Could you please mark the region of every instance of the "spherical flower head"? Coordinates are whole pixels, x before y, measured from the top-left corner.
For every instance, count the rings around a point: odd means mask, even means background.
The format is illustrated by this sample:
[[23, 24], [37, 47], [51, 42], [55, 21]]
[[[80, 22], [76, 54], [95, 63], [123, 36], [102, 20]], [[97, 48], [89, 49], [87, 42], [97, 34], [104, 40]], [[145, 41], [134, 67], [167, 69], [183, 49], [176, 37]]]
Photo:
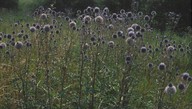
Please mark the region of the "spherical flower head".
[[104, 17], [98, 16], [96, 17], [95, 18], [95, 22], [100, 23], [98, 24], [103, 24], [104, 19], [102, 18]]
[[115, 13], [113, 13], [112, 16], [113, 19], [117, 19], [118, 15]]
[[136, 37], [142, 37], [144, 35], [139, 31], [136, 32]]
[[176, 87], [171, 83], [167, 86], [166, 85], [164, 92], [169, 95], [171, 95], [175, 94], [177, 90], [176, 91]]
[[81, 10], [77, 10], [77, 14], [81, 14]]
[[125, 57], [125, 61], [131, 61], [131, 56], [129, 55]]
[[117, 34], [113, 34], [112, 37], [112, 38], [116, 39], [114, 38], [117, 38]]
[[40, 19], [44, 19], [42, 20], [47, 19], [47, 14], [43, 13], [40, 15]]
[[88, 12], [91, 12], [93, 8], [89, 6], [86, 8], [87, 13]]
[[76, 27], [76, 22], [72, 21], [69, 23], [69, 27], [71, 28]]
[[132, 12], [127, 12], [127, 15], [130, 19], [133, 15]]
[[133, 45], [135, 41], [133, 41], [135, 40], [131, 38], [133, 37], [129, 37], [126, 39], [126, 43], [131, 46], [132, 45]]
[[127, 32], [133, 31], [134, 33], [134, 29], [132, 27], [128, 27], [130, 28], [127, 28]]
[[166, 67], [165, 63], [161, 62], [158, 67], [159, 70], [165, 70], [166, 68]]
[[36, 30], [36, 29], [33, 25], [31, 28], [30, 26], [30, 31], [33, 32], [37, 31]]
[[122, 8], [120, 11], [121, 14], [124, 14], [125, 12], [124, 8], [123, 10]]
[[18, 25], [18, 23], [14, 23], [14, 26], [17, 27]]
[[185, 84], [181, 83], [179, 83], [178, 86], [177, 86], [180, 91], [186, 90], [184, 89], [186, 88]]
[[50, 26], [51, 25], [48, 24], [44, 25], [43, 29], [45, 32], [49, 32], [50, 30]]
[[174, 51], [175, 47], [171, 46], [168, 46], [167, 48], [167, 52], [170, 53]]
[[135, 36], [135, 32], [134, 31], [130, 31], [129, 33], [128, 31], [128, 36], [131, 37]]
[[148, 67], [151, 68], [153, 68], [153, 63], [148, 63]]
[[87, 43], [85, 43], [82, 48], [85, 50], [87, 50], [89, 48], [89, 44]]
[[12, 38], [12, 35], [11, 34], [7, 34], [7, 38], [10, 39]]
[[84, 15], [83, 22], [89, 22], [87, 23], [91, 22], [92, 18], [88, 15], [86, 15], [85, 17]]
[[140, 31], [141, 27], [140, 25], [137, 25], [135, 28], [136, 31]]
[[0, 49], [6, 48], [6, 43], [2, 42], [0, 44]]
[[183, 80], [188, 80], [189, 76], [190, 76], [188, 72], [185, 72], [181, 75]]
[[113, 24], [109, 24], [108, 27], [108, 29], [111, 29], [109, 30], [113, 29], [114, 29], [114, 28]]
[[192, 77], [190, 75], [188, 78], [188, 82], [191, 82], [192, 81]]
[[132, 27], [135, 31], [136, 29], [136, 27], [140, 25], [137, 24], [136, 23], [132, 24], [131, 28]]
[[100, 12], [100, 8], [99, 7], [95, 7], [94, 9], [94, 13], [99, 13]]
[[141, 53], [146, 53], [147, 49], [147, 48], [143, 46], [142, 48], [141, 46], [141, 50], [140, 48]]
[[131, 59], [132, 61], [131, 56], [132, 55], [127, 55], [125, 58], [125, 63], [127, 64], [131, 64]]
[[106, 6], [103, 10], [103, 12], [108, 13], [109, 13], [109, 8], [107, 7]]
[[143, 12], [139, 11], [141, 12], [138, 12], [138, 16], [141, 17], [143, 16]]
[[121, 37], [123, 36], [123, 31], [118, 31], [117, 34], [120, 38]]
[[150, 21], [150, 16], [149, 15], [145, 15], [144, 18], [145, 21]]
[[20, 38], [24, 37], [23, 36], [23, 33], [19, 33], [16, 35]]
[[27, 42], [26, 45], [27, 47], [31, 47], [33, 45], [29, 42]]
[[109, 47], [112, 48], [113, 48], [115, 44], [114, 41], [109, 41], [108, 44]]
[[156, 16], [157, 12], [156, 14], [156, 11], [152, 11], [151, 14], [152, 16]]
[[15, 48], [20, 49], [23, 47], [23, 43], [21, 41], [17, 41], [15, 44]]

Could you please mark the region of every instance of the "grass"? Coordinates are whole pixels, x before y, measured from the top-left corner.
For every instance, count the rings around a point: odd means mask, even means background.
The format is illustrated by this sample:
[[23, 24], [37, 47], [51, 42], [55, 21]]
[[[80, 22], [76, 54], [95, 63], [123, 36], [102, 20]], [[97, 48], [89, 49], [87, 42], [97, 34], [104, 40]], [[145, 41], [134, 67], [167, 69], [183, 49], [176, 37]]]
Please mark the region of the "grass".
[[[152, 109], [157, 108], [162, 109], [166, 108], [173, 109], [189, 109], [191, 106], [191, 81], [183, 79], [182, 73], [187, 72], [191, 75], [191, 49], [189, 45], [191, 40], [191, 34], [187, 34], [180, 36], [174, 32], [168, 31], [161, 33], [154, 28], [152, 31], [148, 28], [143, 27], [145, 23], [153, 23], [153, 19], [149, 22], [144, 21], [143, 17], [132, 20], [127, 20], [130, 22], [121, 21], [113, 19], [110, 21], [105, 18], [102, 24], [92, 21], [88, 24], [84, 24], [81, 19], [75, 18], [69, 20], [76, 20], [76, 26], [69, 27], [70, 21], [65, 20], [67, 16], [54, 17], [53, 13], [46, 14], [50, 17], [41, 20], [40, 15], [33, 16], [31, 15], [28, 16], [16, 15], [10, 12], [4, 14], [1, 15], [3, 19], [0, 23], [0, 29], [2, 40], [0, 40], [0, 44], [7, 43], [6, 48], [0, 48], [0, 108], [47, 108], [51, 109], [58, 108], [62, 109], [81, 108], [100, 109], [107, 108], [124, 109], [133, 108]], [[145, 32], [141, 32], [142, 37], [130, 36], [126, 29], [137, 22], [141, 28], [145, 28]], [[184, 90], [179, 90], [175, 93], [168, 94], [164, 92], [165, 87], [172, 83], [176, 88], [179, 83], [183, 83], [186, 86]], [[29, 31], [33, 24], [35, 26], [39, 25], [43, 29], [38, 29], [34, 32]], [[163, 70], [158, 70], [159, 63], [165, 63], [167, 69]], [[54, 27], [51, 30], [49, 25], [49, 31], [45, 32], [45, 27], [46, 23]], [[176, 50], [169, 52], [168, 49], [169, 46], [175, 46]], [[107, 28], [108, 24], [113, 24], [114, 28], [112, 29]], [[23, 0], [19, 4], [31, 3]], [[131, 43], [126, 42], [130, 37], [136, 39], [130, 39]], [[124, 31], [122, 35], [116, 34], [120, 31]], [[141, 48], [146, 48], [146, 51], [142, 53]], [[153, 66], [151, 68], [147, 67], [150, 62]], [[22, 43], [20, 49], [18, 40]], [[142, 31], [136, 29], [133, 31]], [[29, 23], [29, 27], [25, 26]], [[12, 35], [9, 38], [8, 34]]]

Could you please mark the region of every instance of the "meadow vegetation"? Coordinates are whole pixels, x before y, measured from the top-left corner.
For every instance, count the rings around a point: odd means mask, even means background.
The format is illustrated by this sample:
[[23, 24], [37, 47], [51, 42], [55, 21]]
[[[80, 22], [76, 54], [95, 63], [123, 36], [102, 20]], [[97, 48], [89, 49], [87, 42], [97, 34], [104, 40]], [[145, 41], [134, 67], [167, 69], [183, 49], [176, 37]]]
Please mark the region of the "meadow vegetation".
[[[111, 12], [109, 7], [102, 8], [98, 7], [87, 7], [83, 10], [78, 10], [71, 14], [71, 11], [63, 12], [54, 10], [54, 7], [46, 8], [40, 6], [30, 13], [26, 10], [22, 11], [24, 15], [12, 12], [1, 11], [0, 16], [0, 101], [0, 108], [5, 109], [77, 109], [156, 109], [190, 109], [192, 106], [192, 90], [191, 85], [192, 59], [191, 55], [192, 43], [192, 38], [191, 34], [192, 30], [189, 26], [186, 31], [181, 34], [173, 32], [179, 21], [179, 14], [171, 12], [167, 13], [166, 27], [166, 31], [160, 31], [155, 27], [156, 23], [155, 19], [158, 17], [158, 13], [154, 10], [149, 13], [138, 11], [136, 6], [132, 6], [132, 11], [128, 11], [121, 9], [115, 12]], [[30, 3], [28, 1], [24, 2], [20, 2], [21, 4]]]

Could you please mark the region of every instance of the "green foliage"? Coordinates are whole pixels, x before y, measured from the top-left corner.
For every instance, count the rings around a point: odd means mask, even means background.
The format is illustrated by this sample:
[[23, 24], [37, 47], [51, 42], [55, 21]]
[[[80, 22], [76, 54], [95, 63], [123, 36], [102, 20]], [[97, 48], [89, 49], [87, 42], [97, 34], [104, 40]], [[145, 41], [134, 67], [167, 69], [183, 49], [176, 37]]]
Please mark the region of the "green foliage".
[[19, 10], [22, 12], [29, 13], [33, 11], [35, 11], [33, 10], [37, 8], [41, 5], [45, 5], [44, 4], [49, 2], [46, 0], [19, 0]]
[[[191, 58], [191, 38], [190, 34], [186, 34], [182, 37], [172, 31], [160, 32], [153, 27], [153, 29], [144, 26], [144, 24], [154, 22], [145, 21], [143, 16], [139, 17], [137, 13], [133, 12], [137, 19], [129, 19], [125, 20], [112, 18], [109, 22], [108, 18], [100, 17], [104, 19], [100, 22], [94, 22], [95, 16], [91, 15], [92, 20], [86, 24], [78, 17], [65, 19], [69, 17], [57, 11], [58, 16], [54, 16], [56, 11], [40, 7], [36, 10], [37, 14], [33, 14], [33, 17], [29, 16], [21, 16], [22, 20], [19, 19], [15, 20], [13, 13], [7, 13], [7, 17], [3, 16], [3, 19], [0, 23], [0, 86], [0, 108], [5, 109], [15, 109], [19, 108], [24, 109], [58, 108], [63, 109], [67, 108], [70, 109], [78, 108], [85, 109], [158, 109], [190, 109], [191, 105], [191, 80], [185, 80], [182, 75], [186, 71], [191, 74], [192, 69], [190, 60]], [[177, 92], [170, 95], [164, 91], [170, 82], [177, 88]], [[186, 85], [185, 90], [179, 90], [177, 86], [180, 82]], [[163, 62], [166, 66], [164, 70], [159, 70], [159, 64]], [[114, 28], [108, 28], [110, 24]], [[17, 44], [23, 44], [21, 48]], [[167, 49], [171, 47], [177, 49]], [[131, 28], [131, 32], [127, 31]], [[145, 48], [144, 51], [140, 48]], [[151, 63], [152, 67], [148, 65]]]
[[19, 0], [1, 0], [0, 3], [0, 8], [4, 8], [13, 9], [19, 8], [18, 7]]
[[165, 20], [166, 21], [168, 21], [168, 16], [167, 16], [169, 12], [174, 12], [179, 15], [180, 15], [181, 18], [180, 18], [178, 23], [175, 28], [178, 32], [178, 30], [181, 32], [186, 29], [187, 26], [191, 26], [191, 4], [191, 0], [184, 0], [186, 1], [180, 0], [148, 0], [140, 0], [139, 5], [139, 10], [147, 12], [149, 12], [149, 13], [154, 10], [158, 12], [156, 21], [159, 23], [156, 25], [155, 26], [162, 30], [165, 30], [166, 28]]

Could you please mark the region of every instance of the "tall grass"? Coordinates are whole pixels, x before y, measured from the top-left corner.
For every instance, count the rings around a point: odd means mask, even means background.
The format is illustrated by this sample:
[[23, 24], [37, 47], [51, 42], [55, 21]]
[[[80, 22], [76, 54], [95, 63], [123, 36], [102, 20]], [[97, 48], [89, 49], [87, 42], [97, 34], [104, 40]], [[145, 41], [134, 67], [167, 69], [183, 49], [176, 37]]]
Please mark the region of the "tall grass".
[[[153, 23], [153, 18], [149, 21], [144, 20], [144, 16], [138, 16], [136, 12], [131, 12], [133, 16], [115, 17], [116, 13], [107, 13], [108, 16], [104, 16], [102, 9], [99, 13], [89, 12], [85, 12], [87, 18], [92, 20], [86, 20], [84, 15], [77, 13], [77, 18], [71, 18], [63, 13], [56, 12], [53, 10], [40, 7], [27, 17], [19, 16], [14, 19], [13, 14], [4, 16], [0, 24], [1, 37], [0, 44], [0, 108], [46, 108], [50, 109], [55, 108], [83, 108], [98, 109], [109, 108], [125, 109], [130, 108], [145, 108], [149, 109], [159, 108], [187, 109], [191, 107], [191, 77], [190, 75], [192, 70], [190, 62], [191, 51], [190, 44], [191, 34], [187, 34], [180, 36], [169, 31], [162, 33], [150, 27], [145, 27], [145, 24], [149, 24]], [[176, 86], [181, 83], [185, 84], [184, 90], [181, 90]], [[30, 2], [24, 1], [20, 1], [21, 5]], [[121, 12], [116, 12], [122, 16], [126, 13]], [[165, 65], [162, 69], [160, 66], [163, 62]], [[177, 92], [173, 89], [172, 85], [176, 87]], [[101, 19], [95, 19], [99, 14]], [[173, 90], [165, 90], [167, 87]], [[128, 31], [131, 26], [132, 30]], [[2, 44], [6, 44], [5, 48]]]

